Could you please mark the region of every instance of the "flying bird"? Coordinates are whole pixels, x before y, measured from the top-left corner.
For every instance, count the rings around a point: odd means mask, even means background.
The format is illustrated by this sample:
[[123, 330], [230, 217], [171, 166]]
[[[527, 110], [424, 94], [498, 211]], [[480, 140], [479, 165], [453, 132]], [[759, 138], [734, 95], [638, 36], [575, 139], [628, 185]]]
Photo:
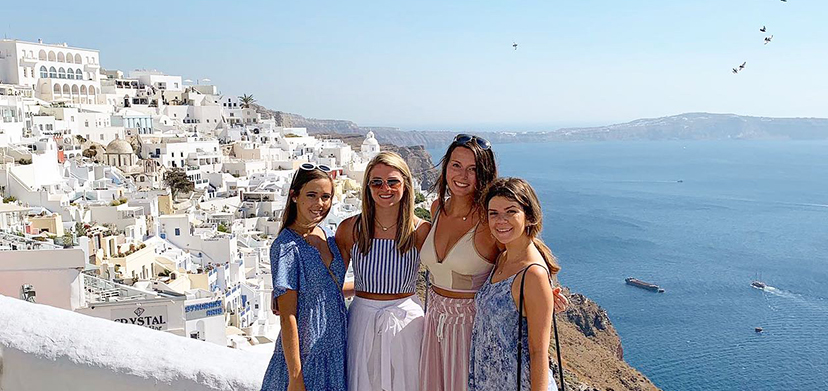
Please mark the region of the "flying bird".
[[515, 42], [513, 42], [512, 48], [513, 46], [514, 50], [517, 50], [518, 44]]
[[765, 38], [764, 39], [764, 44], [766, 45], [772, 41], [773, 37], [773, 35], [770, 36]]
[[745, 68], [746, 64], [746, 62], [743, 62], [738, 68], [740, 69], [738, 70], [743, 70]]
[[739, 71], [738, 72], [737, 68], [733, 68], [732, 71], [733, 74], [737, 74]]
[[780, 0], [783, 2], [787, 2], [787, 0]]
[[766, 33], [766, 28], [764, 25], [759, 31], [764, 33], [765, 31]]

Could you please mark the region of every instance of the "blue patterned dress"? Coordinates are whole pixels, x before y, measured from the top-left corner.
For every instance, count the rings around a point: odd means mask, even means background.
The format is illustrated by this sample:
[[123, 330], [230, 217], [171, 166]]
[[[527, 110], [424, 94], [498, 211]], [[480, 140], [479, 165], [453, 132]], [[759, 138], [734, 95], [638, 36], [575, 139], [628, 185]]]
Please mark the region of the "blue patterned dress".
[[[473, 326], [471, 340], [469, 374], [469, 391], [500, 391], [515, 390], [517, 382], [517, 342], [518, 330], [517, 321], [519, 315], [511, 291], [512, 284], [517, 276], [522, 276], [524, 272], [519, 272], [515, 275], [497, 283], [491, 283], [491, 275], [475, 296], [476, 315]], [[521, 390], [530, 390], [530, 364], [527, 319], [522, 317], [523, 326]], [[557, 390], [554, 375], [549, 368], [549, 390]]]
[[[319, 251], [290, 229], [284, 229], [273, 243], [270, 252], [274, 300], [289, 290], [297, 290], [297, 320], [300, 354], [304, 381], [307, 391], [320, 391], [324, 390], [345, 391], [347, 387], [346, 368], [347, 315], [342, 290], [345, 273], [344, 262], [334, 240], [334, 234], [323, 227], [329, 248], [334, 257], [330, 267], [337, 280], [336, 284], [322, 261]], [[263, 381], [262, 391], [282, 391], [288, 389], [289, 377], [280, 334], [275, 344], [275, 349]]]

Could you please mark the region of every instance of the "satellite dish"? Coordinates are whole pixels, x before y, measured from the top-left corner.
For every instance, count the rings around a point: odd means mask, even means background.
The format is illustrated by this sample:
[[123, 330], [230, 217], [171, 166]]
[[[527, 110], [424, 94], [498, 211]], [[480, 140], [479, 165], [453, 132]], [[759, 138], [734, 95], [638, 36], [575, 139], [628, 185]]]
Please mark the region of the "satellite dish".
[[202, 81], [207, 82], [211, 82], [211, 79], [207, 78], [203, 78], [205, 79], [202, 79]]
[[190, 79], [185, 79], [184, 82], [187, 83], [191, 83], [194, 82]]

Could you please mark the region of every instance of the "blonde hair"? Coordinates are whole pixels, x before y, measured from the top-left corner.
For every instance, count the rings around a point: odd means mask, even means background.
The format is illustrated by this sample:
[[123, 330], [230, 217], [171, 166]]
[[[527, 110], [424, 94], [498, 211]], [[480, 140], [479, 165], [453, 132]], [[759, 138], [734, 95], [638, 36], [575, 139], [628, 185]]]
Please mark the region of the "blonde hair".
[[371, 172], [375, 166], [382, 164], [398, 170], [403, 176], [403, 194], [399, 207], [400, 208], [396, 224], [398, 229], [395, 238], [397, 250], [403, 255], [415, 246], [414, 205], [414, 196], [412, 174], [405, 160], [395, 152], [382, 151], [367, 164], [363, 180], [362, 193], [362, 213], [357, 219], [354, 232], [356, 241], [360, 252], [365, 255], [369, 252], [375, 232], [375, 203], [371, 194], [369, 183], [371, 178]]
[[540, 252], [551, 274], [555, 274], [559, 272], [560, 268], [555, 257], [550, 249], [543, 241], [540, 237], [543, 219], [541, 207], [537, 196], [534, 190], [524, 179], [508, 177], [496, 179], [489, 187], [486, 192], [484, 205], [488, 207], [489, 202], [495, 197], [503, 197], [519, 204], [526, 216], [526, 223], [525, 232]]

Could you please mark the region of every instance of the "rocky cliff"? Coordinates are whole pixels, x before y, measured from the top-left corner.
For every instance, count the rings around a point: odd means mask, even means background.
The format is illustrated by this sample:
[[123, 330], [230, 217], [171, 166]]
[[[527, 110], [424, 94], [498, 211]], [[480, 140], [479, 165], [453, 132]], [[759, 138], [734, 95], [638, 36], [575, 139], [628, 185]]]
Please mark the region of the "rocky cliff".
[[[731, 114], [687, 113], [672, 116], [648, 119], [640, 119], [625, 123], [597, 127], [579, 128], [568, 128], [536, 132], [473, 132], [495, 143], [528, 143], [562, 141], [606, 141], [665, 140], [828, 140], [828, 119], [814, 118], [775, 118], [742, 116]], [[380, 143], [393, 144], [402, 146], [423, 145], [427, 148], [445, 147], [457, 132], [443, 131], [403, 131], [396, 128], [383, 128], [361, 127], [350, 121], [310, 119], [294, 114], [266, 110], [262, 112], [274, 116], [286, 126], [306, 127], [311, 133], [365, 134], [371, 129]]]

